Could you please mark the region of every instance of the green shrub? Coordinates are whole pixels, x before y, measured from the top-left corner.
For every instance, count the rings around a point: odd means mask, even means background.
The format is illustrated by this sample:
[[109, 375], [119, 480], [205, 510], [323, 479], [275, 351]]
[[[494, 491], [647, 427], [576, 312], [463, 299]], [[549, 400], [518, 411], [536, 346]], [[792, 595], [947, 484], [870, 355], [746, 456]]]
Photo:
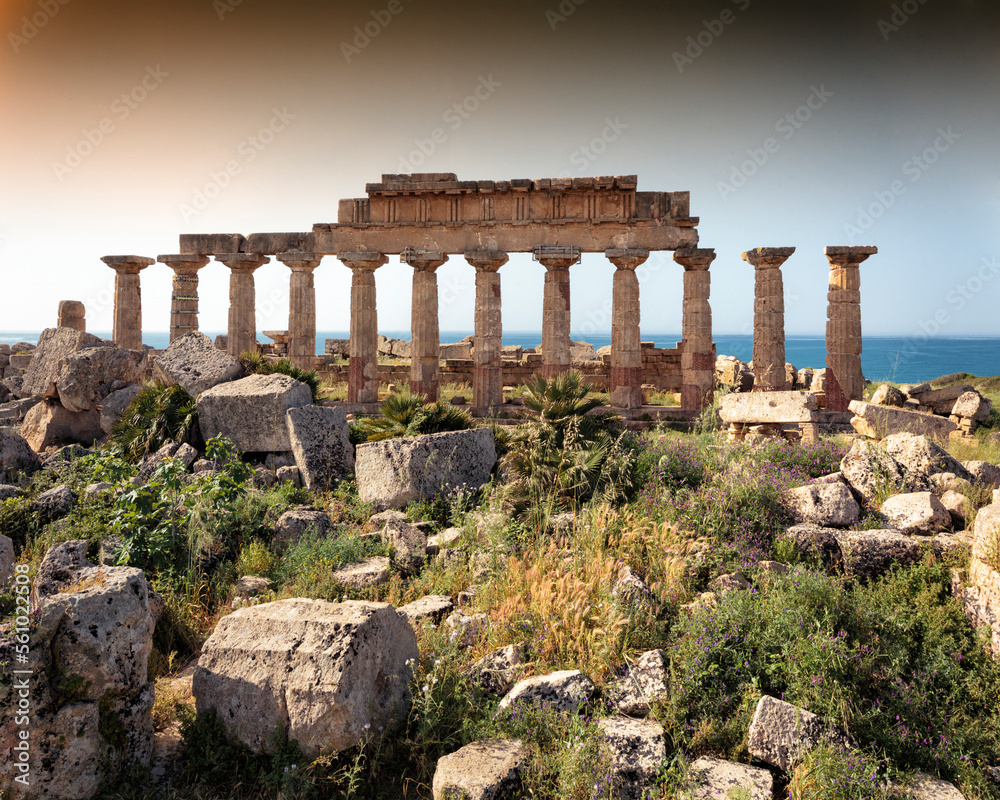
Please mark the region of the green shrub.
[[109, 438], [111, 453], [133, 464], [147, 455], [155, 452], [168, 441], [181, 442], [191, 441], [197, 434], [197, 412], [194, 399], [179, 385], [166, 386], [159, 383], [143, 388], [121, 416], [114, 424]]

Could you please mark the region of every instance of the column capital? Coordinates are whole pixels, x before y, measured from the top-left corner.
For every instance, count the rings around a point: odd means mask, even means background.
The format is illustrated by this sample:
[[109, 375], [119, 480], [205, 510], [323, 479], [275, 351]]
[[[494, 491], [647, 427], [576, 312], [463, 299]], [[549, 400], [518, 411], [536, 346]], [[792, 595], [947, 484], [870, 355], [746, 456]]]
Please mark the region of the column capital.
[[477, 271], [484, 272], [495, 272], [509, 260], [509, 256], [506, 252], [497, 250], [481, 249], [483, 250], [470, 250], [465, 252], [464, 256], [468, 263], [474, 267]]
[[388, 258], [385, 254], [375, 251], [347, 251], [337, 254], [337, 258], [349, 268], [353, 270], [370, 271], [374, 271], [388, 262]]
[[824, 252], [832, 268], [841, 268], [858, 265], [871, 256], [878, 253], [878, 248], [874, 246], [828, 246], [824, 248]]
[[779, 268], [795, 251], [796, 247], [761, 247], [747, 251], [742, 254], [742, 259], [759, 269]]
[[318, 267], [323, 257], [321, 254], [302, 252], [296, 252], [277, 253], [276, 259], [288, 267], [294, 272], [310, 272]]
[[582, 253], [578, 247], [562, 247], [536, 246], [533, 250], [533, 258], [549, 270], [558, 269], [565, 269], [580, 262]]
[[604, 251], [606, 257], [618, 270], [634, 270], [648, 259], [650, 251], [644, 248], [610, 248]]
[[716, 259], [716, 253], [714, 249], [682, 248], [673, 252], [673, 260], [682, 266], [687, 271], [698, 271], [709, 270], [711, 263]]
[[407, 264], [418, 271], [427, 272], [433, 272], [448, 260], [448, 256], [440, 251], [420, 250], [405, 248], [400, 255], [400, 261]]
[[169, 254], [157, 256], [157, 262], [164, 264], [171, 268], [176, 275], [193, 275], [208, 264], [210, 260], [208, 256], [193, 254]]
[[120, 274], [137, 274], [143, 269], [155, 263], [155, 260], [151, 258], [132, 255], [117, 255], [115, 256], [105, 256], [101, 258], [104, 263]]
[[265, 264], [270, 262], [270, 258], [264, 255], [253, 253], [234, 253], [230, 254], [215, 254], [216, 261], [220, 262], [235, 272], [242, 273], [251, 273]]

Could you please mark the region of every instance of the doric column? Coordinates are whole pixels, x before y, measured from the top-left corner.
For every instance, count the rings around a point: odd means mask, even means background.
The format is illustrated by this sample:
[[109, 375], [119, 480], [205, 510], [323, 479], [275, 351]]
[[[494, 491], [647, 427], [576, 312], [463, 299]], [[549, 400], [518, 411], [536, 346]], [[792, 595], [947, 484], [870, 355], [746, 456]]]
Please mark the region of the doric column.
[[683, 350], [682, 355], [682, 379], [681, 408], [699, 410], [711, 405], [715, 384], [715, 357], [712, 333], [712, 313], [709, 301], [711, 278], [709, 269], [716, 256], [714, 249], [685, 248], [674, 252], [673, 259], [685, 268], [682, 325]]
[[755, 267], [755, 301], [753, 358], [755, 379], [753, 391], [781, 391], [787, 389], [785, 365], [784, 306], [781, 266], [795, 251], [795, 247], [773, 248], [764, 247], [744, 252], [741, 258]]
[[106, 256], [100, 259], [116, 271], [113, 339], [119, 347], [134, 350], [142, 350], [142, 325], [140, 271], [155, 263], [153, 259], [131, 255], [122, 256]]
[[292, 363], [304, 369], [312, 369], [315, 361], [316, 347], [316, 301], [313, 271], [318, 267], [323, 255], [312, 253], [289, 252], [277, 256], [278, 260], [290, 268], [291, 272], [290, 280], [288, 338], [288, 356]]
[[375, 270], [389, 261], [385, 255], [378, 252], [357, 251], [339, 253], [337, 258], [352, 270], [349, 359], [348, 401], [354, 403], [378, 403], [378, 345]]
[[67, 300], [59, 302], [58, 311], [58, 321], [57, 326], [61, 328], [68, 328], [82, 332], [86, 332], [85, 309], [84, 305], [81, 301]]
[[480, 408], [488, 408], [503, 405], [503, 381], [501, 363], [502, 331], [501, 298], [501, 281], [498, 269], [509, 260], [507, 253], [496, 250], [478, 250], [465, 252], [465, 258], [476, 270], [473, 400], [473, 406]]
[[640, 333], [640, 290], [638, 278], [634, 270], [650, 256], [647, 249], [616, 249], [607, 249], [604, 254], [616, 268], [613, 280], [610, 394], [610, 405], [622, 408], [639, 408], [642, 404], [642, 375], [643, 369]]
[[438, 251], [426, 251], [406, 250], [399, 258], [414, 268], [412, 291], [411, 320], [411, 370], [410, 389], [412, 393], [426, 396], [429, 401], [436, 401], [440, 396], [439, 377], [440, 346], [438, 316], [438, 298], [436, 269], [448, 260], [447, 256]]
[[230, 303], [228, 323], [228, 339], [227, 350], [230, 355], [238, 359], [243, 352], [257, 350], [255, 307], [255, 294], [254, 271], [270, 261], [269, 257], [253, 253], [215, 255], [215, 259], [231, 269], [230, 288]]
[[177, 254], [175, 255], [160, 255], [156, 260], [170, 267], [173, 271], [170, 328], [170, 342], [188, 333], [195, 332], [199, 329], [198, 317], [199, 307], [198, 289], [199, 281], [197, 272], [209, 263], [209, 256], [189, 254]]
[[580, 252], [578, 248], [549, 247], [535, 247], [534, 256], [546, 269], [544, 286], [542, 334], [543, 364], [542, 374], [547, 378], [567, 372], [571, 367], [570, 308], [570, 291], [569, 268], [580, 261]]
[[826, 375], [825, 380], [826, 408], [835, 411], [847, 411], [849, 401], [863, 399], [864, 379], [861, 366], [862, 341], [860, 299], [860, 263], [878, 251], [876, 246], [838, 246], [824, 248], [830, 265], [828, 304], [828, 318], [826, 332]]

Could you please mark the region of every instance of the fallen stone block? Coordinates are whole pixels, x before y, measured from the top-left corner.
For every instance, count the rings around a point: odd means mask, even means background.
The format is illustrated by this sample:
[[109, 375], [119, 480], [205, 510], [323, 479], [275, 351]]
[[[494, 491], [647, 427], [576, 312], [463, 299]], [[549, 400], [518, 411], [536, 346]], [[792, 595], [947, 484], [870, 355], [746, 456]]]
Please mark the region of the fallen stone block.
[[763, 761], [786, 771], [794, 767], [807, 751], [822, 742], [854, 749], [858, 748], [856, 742], [842, 730], [808, 711], [766, 695], [759, 701], [748, 731], [747, 747], [751, 754]]
[[381, 532], [382, 539], [389, 545], [392, 561], [402, 574], [410, 576], [418, 574], [423, 567], [426, 559], [427, 537], [425, 533], [413, 525], [393, 520], [386, 523]]
[[27, 413], [21, 425], [21, 434], [34, 451], [41, 452], [54, 445], [72, 442], [78, 442], [89, 446], [105, 436], [100, 424], [100, 415], [98, 411], [71, 412], [57, 402], [47, 400], [32, 407]]
[[382, 556], [366, 558], [361, 561], [346, 565], [334, 571], [331, 575], [335, 581], [350, 588], [360, 590], [382, 585], [389, 581], [390, 573], [390, 558]]
[[687, 781], [685, 788], [691, 800], [718, 800], [739, 795], [747, 800], [771, 800], [773, 789], [773, 776], [767, 769], [710, 757], [701, 757], [690, 765]]
[[873, 394], [870, 402], [875, 405], [889, 406], [901, 408], [905, 405], [907, 397], [901, 390], [889, 384], [882, 384], [877, 388]]
[[851, 419], [851, 425], [860, 435], [875, 439], [882, 439], [892, 434], [906, 432], [925, 436], [938, 441], [946, 441], [953, 430], [958, 430], [958, 425], [947, 418], [886, 406], [879, 406], [861, 401], [851, 400], [848, 407], [856, 416]]
[[818, 402], [815, 395], [807, 392], [789, 391], [739, 393], [726, 395], [721, 400], [719, 414], [722, 421], [728, 423], [791, 423], [814, 422], [818, 420]]
[[905, 534], [933, 534], [952, 524], [951, 516], [939, 500], [931, 491], [900, 494], [888, 498], [883, 502], [880, 511], [889, 525]]
[[14, 428], [3, 426], [0, 430], [0, 481], [11, 483], [16, 482], [17, 478], [29, 476], [39, 469], [41, 465], [39, 458], [26, 439], [16, 432]]
[[965, 800], [964, 795], [951, 783], [925, 773], [917, 772], [915, 776], [902, 788], [905, 793], [905, 797], [911, 800]]
[[293, 450], [286, 418], [289, 409], [312, 404], [312, 395], [308, 386], [284, 374], [257, 375], [234, 381], [220, 384], [204, 391], [198, 396], [197, 403], [200, 430], [205, 441], [219, 435], [227, 436], [242, 452], [285, 452]]
[[884, 574], [896, 566], [909, 566], [919, 561], [921, 554], [921, 544], [918, 540], [894, 530], [884, 530], [852, 531], [836, 531], [834, 535], [841, 552], [841, 565], [845, 575], [864, 581], [873, 579]]
[[793, 520], [798, 523], [810, 523], [830, 527], [848, 527], [856, 522], [862, 511], [847, 485], [841, 482], [817, 484], [786, 490], [785, 497]]
[[76, 412], [99, 410], [106, 397], [119, 387], [130, 384], [141, 384], [147, 369], [146, 352], [134, 351], [112, 346], [100, 346], [81, 349], [67, 356], [62, 363], [56, 384], [60, 404], [69, 411]]
[[992, 489], [1000, 488], [1000, 467], [989, 462], [983, 461], [967, 461], [962, 464], [969, 474], [971, 481], [979, 485]]
[[905, 482], [910, 491], [924, 491], [931, 488], [929, 481], [935, 474], [950, 473], [959, 478], [970, 480], [972, 476], [964, 466], [937, 444], [924, 436], [907, 433], [898, 433], [886, 437], [880, 444], [881, 448], [899, 464], [903, 472]]
[[418, 658], [417, 639], [407, 620], [388, 604], [352, 601], [336, 603], [304, 599], [290, 599], [244, 608], [222, 618], [203, 648], [192, 682], [199, 715], [213, 708], [230, 735], [257, 753], [273, 753], [276, 732], [283, 731], [288, 740], [294, 740], [309, 759], [323, 752], [338, 752], [358, 744], [369, 728], [404, 720], [411, 704], [409, 659]]
[[604, 743], [610, 751], [613, 761], [611, 776], [613, 795], [618, 800], [645, 800], [652, 789], [659, 769], [667, 755], [664, 731], [661, 725], [653, 721], [634, 719], [627, 717], [610, 717], [597, 720], [597, 725], [604, 737]]
[[527, 650], [525, 644], [512, 644], [488, 654], [473, 664], [469, 670], [471, 680], [485, 692], [496, 695], [506, 694], [513, 687], [519, 676], [523, 673]]
[[332, 521], [327, 513], [319, 511], [307, 506], [300, 506], [284, 512], [279, 518], [275, 526], [274, 542], [281, 547], [287, 547], [295, 542], [304, 535], [311, 535], [319, 537], [327, 536], [333, 527]]
[[667, 696], [669, 678], [667, 657], [663, 650], [655, 649], [643, 653], [629, 668], [628, 674], [612, 685], [609, 691], [610, 698], [619, 713], [631, 717], [644, 717], [650, 712], [650, 704]]
[[100, 428], [106, 434], [110, 434], [113, 426], [131, 404], [137, 395], [141, 392], [143, 387], [137, 384], [132, 384], [122, 389], [112, 392], [103, 399], [100, 405]]
[[69, 357], [83, 349], [101, 347], [114, 347], [114, 343], [86, 333], [67, 328], [50, 328], [44, 330], [41, 335], [30, 364], [24, 375], [22, 390], [25, 396], [31, 396], [58, 399], [59, 395], [57, 385]]
[[7, 536], [0, 534], [0, 589], [6, 587], [13, 577], [14, 573], [15, 555], [13, 541]]
[[518, 740], [487, 740], [470, 744], [449, 755], [444, 756], [438, 761], [432, 782], [432, 795], [434, 800], [516, 800], [521, 797], [521, 777], [529, 758], [529, 749]]
[[575, 712], [590, 699], [596, 688], [590, 679], [578, 670], [564, 670], [521, 680], [509, 691], [499, 703], [498, 712], [501, 712], [513, 705], [518, 703], [542, 706], [551, 710]]
[[399, 508], [414, 500], [428, 500], [462, 486], [476, 489], [488, 482], [496, 457], [492, 431], [481, 428], [360, 444], [356, 453], [355, 471], [360, 498], [377, 506]]
[[311, 491], [327, 491], [341, 481], [354, 467], [354, 449], [349, 439], [349, 430], [346, 414], [342, 408], [329, 408], [309, 404], [289, 409], [287, 413], [287, 424], [292, 453], [304, 486]]
[[454, 603], [450, 596], [440, 595], [429, 595], [398, 608], [398, 611], [406, 616], [415, 629], [425, 622], [430, 621], [436, 624], [448, 614], [454, 610]]

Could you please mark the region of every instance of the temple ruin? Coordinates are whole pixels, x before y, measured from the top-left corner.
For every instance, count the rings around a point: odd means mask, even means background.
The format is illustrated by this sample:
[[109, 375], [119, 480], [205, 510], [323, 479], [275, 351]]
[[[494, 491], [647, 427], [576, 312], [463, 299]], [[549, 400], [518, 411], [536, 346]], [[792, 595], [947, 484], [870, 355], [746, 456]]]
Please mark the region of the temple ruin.
[[[682, 409], [696, 411], [710, 403], [714, 388], [715, 347], [712, 335], [709, 269], [716, 252], [698, 248], [697, 217], [690, 216], [688, 192], [638, 192], [636, 176], [496, 181], [461, 181], [451, 173], [383, 174], [381, 182], [366, 185], [366, 197], [339, 201], [338, 222], [317, 224], [308, 232], [233, 234], [181, 234], [178, 254], [160, 255], [157, 260], [174, 270], [170, 341], [198, 328], [198, 272], [213, 259], [231, 270], [227, 351], [235, 356], [256, 346], [254, 271], [274, 258], [290, 268], [290, 309], [287, 337], [282, 333], [289, 358], [300, 367], [315, 368], [316, 302], [313, 274], [325, 256], [333, 256], [352, 271], [348, 381], [349, 403], [376, 404], [379, 384], [377, 300], [374, 274], [393, 254], [413, 269], [409, 385], [414, 392], [438, 399], [441, 379], [437, 269], [452, 256], [462, 257], [476, 272], [474, 345], [469, 366], [475, 407], [484, 410], [503, 404], [503, 384], [524, 382], [525, 372], [552, 376], [571, 369], [570, 272], [583, 253], [602, 253], [615, 268], [612, 280], [612, 342], [604, 378], [612, 406], [627, 409], [641, 407], [644, 380], [655, 379], [657, 388], [680, 392]], [[875, 248], [826, 248], [831, 267], [827, 366], [835, 408], [862, 395], [858, 266]], [[795, 248], [758, 248], [742, 255], [755, 269], [754, 365], [756, 390], [785, 390], [782, 265]], [[541, 353], [515, 365], [502, 357], [502, 316], [500, 271], [511, 253], [529, 253], [545, 269]], [[684, 272], [682, 339], [673, 350], [657, 350], [641, 340], [639, 324], [640, 290], [636, 269], [655, 251], [670, 251]], [[141, 347], [140, 271], [155, 261], [137, 256], [106, 256], [103, 260], [116, 271], [114, 338], [121, 346]]]

